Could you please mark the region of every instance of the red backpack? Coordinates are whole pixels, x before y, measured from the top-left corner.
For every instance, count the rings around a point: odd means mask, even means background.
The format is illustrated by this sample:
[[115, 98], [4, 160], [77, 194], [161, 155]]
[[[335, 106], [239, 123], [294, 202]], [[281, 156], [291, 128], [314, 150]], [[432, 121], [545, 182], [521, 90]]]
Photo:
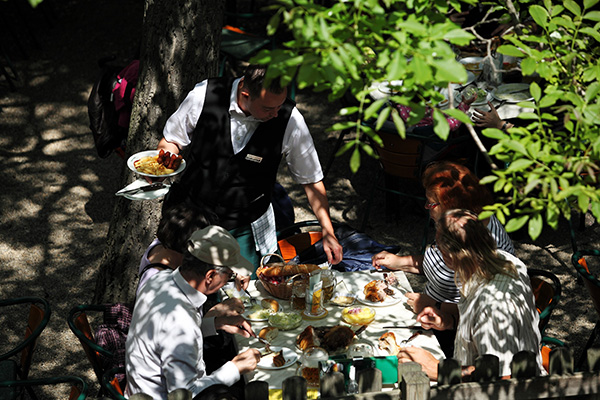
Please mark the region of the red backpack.
[[128, 131], [135, 89], [138, 80], [139, 60], [134, 60], [124, 68], [113, 66], [106, 63], [111, 59], [102, 59], [98, 62], [102, 70], [101, 75], [92, 88], [88, 101], [88, 113], [90, 121], [90, 127], [98, 154], [102, 158], [106, 158], [114, 151], [124, 158], [124, 149]]

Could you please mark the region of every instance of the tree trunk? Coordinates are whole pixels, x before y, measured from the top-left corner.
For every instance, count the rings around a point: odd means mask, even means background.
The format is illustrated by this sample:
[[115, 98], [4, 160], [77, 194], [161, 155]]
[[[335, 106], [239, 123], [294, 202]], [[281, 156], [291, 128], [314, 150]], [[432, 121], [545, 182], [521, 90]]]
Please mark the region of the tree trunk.
[[[140, 52], [140, 74], [137, 86], [127, 144], [128, 155], [148, 149], [154, 149], [162, 136], [162, 130], [168, 117], [172, 114], [197, 82], [217, 74], [220, 37], [223, 17], [223, 2], [219, 0], [146, 0], [144, 16], [143, 35]], [[161, 213], [162, 199], [146, 201], [132, 201], [118, 196], [113, 213], [105, 250], [99, 268], [99, 273], [93, 303], [133, 302], [138, 279], [138, 268], [142, 255], [155, 236], [157, 226]], [[122, 187], [138, 177], [125, 166], [121, 176]]]

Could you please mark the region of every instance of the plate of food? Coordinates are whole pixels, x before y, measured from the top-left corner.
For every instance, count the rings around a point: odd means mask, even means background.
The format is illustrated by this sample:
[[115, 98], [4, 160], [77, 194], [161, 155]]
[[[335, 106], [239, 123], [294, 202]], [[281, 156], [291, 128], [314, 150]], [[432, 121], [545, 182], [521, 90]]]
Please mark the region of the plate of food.
[[234, 282], [230, 282], [226, 284], [225, 284], [222, 289], [225, 294], [228, 298], [237, 298], [239, 299], [247, 306], [251, 304], [250, 298], [246, 292], [242, 290], [237, 290]]
[[525, 83], [510, 83], [506, 84], [503, 84], [492, 90], [492, 96], [499, 101], [503, 101], [511, 103], [517, 103], [523, 101], [529, 101], [533, 99], [529, 91], [529, 84]]
[[156, 188], [151, 188], [148, 182], [144, 179], [138, 179], [116, 192], [115, 195], [122, 196], [130, 200], [150, 200], [162, 197], [168, 193], [171, 185], [164, 183], [157, 183], [152, 185], [152, 186], [156, 185]]
[[271, 314], [268, 318], [269, 325], [277, 328], [281, 330], [291, 330], [297, 328], [302, 322], [302, 318], [300, 314], [293, 312], [278, 312]]
[[462, 95], [463, 100], [465, 101], [471, 98], [477, 94], [477, 99], [470, 105], [474, 106], [481, 105], [486, 105], [488, 101], [491, 101], [492, 99], [491, 93], [487, 92], [485, 89], [473, 86], [471, 86], [464, 91]]
[[158, 178], [163, 178], [177, 175], [183, 171], [186, 166], [186, 162], [180, 155], [172, 154], [161, 149], [162, 150], [150, 150], [139, 152], [129, 157], [127, 164], [128, 168], [139, 175]]
[[384, 280], [373, 280], [366, 285], [361, 293], [358, 293], [357, 300], [365, 305], [377, 307], [384, 307], [394, 305], [400, 303], [405, 297], [399, 290], [391, 286]]
[[482, 57], [467, 57], [459, 60], [460, 63], [464, 65], [466, 70], [472, 72], [476, 75], [480, 74], [482, 72], [483, 68], [483, 62], [484, 58]]
[[271, 370], [283, 369], [288, 367], [292, 365], [298, 360], [298, 356], [295, 351], [287, 347], [283, 347], [271, 346], [270, 348], [273, 352], [262, 357], [258, 363], [257, 362], [257, 367], [262, 369]]
[[247, 320], [257, 322], [264, 321], [268, 321], [270, 317], [273, 313], [272, 309], [263, 307], [259, 304], [256, 304], [246, 309], [243, 315]]
[[346, 326], [339, 325], [331, 326], [315, 326], [309, 325], [296, 337], [296, 346], [298, 349], [303, 351], [312, 347], [320, 347], [328, 351], [330, 355], [335, 355], [345, 353], [349, 345], [355, 341], [355, 335], [354, 330]]

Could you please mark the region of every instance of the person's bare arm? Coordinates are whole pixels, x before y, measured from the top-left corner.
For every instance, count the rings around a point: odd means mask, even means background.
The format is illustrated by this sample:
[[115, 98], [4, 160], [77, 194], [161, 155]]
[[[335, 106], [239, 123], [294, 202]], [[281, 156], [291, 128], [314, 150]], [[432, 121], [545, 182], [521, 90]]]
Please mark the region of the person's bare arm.
[[160, 142], [158, 143], [157, 150], [164, 149], [162, 150], [168, 151], [172, 154], [179, 154], [180, 152], [180, 147], [176, 143], [167, 141], [166, 139], [162, 138]]
[[386, 251], [382, 251], [372, 257], [372, 265], [376, 268], [387, 268], [391, 270], [397, 270], [417, 274], [422, 274], [422, 265], [424, 257], [423, 255], [415, 255], [399, 256]]
[[342, 247], [335, 236], [333, 226], [330, 218], [328, 201], [326, 193], [325, 187], [322, 181], [320, 181], [315, 183], [303, 185], [308, 201], [315, 215], [321, 226], [323, 234], [323, 247], [329, 262], [333, 264], [337, 264], [342, 261], [343, 255], [343, 251]]

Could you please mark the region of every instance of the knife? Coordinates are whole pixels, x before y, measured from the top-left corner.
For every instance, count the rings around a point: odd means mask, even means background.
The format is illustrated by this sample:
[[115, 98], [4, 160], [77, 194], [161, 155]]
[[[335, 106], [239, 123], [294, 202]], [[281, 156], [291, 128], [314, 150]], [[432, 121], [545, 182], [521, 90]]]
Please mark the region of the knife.
[[362, 326], [358, 329], [354, 332], [355, 336], [357, 336], [361, 333], [365, 331], [367, 329], [368, 325], [364, 325]]
[[140, 192], [145, 192], [157, 190], [167, 186], [165, 184], [161, 182], [157, 182], [149, 185], [143, 186], [133, 189], [117, 192], [116, 195], [132, 195], [136, 194]]
[[381, 328], [386, 329], [422, 329], [422, 326], [416, 325], [402, 326], [391, 325], [387, 326], [384, 326]]
[[380, 269], [372, 269], [371, 268], [370, 273], [380, 273], [391, 272], [395, 272], [387, 268], [382, 268]]

